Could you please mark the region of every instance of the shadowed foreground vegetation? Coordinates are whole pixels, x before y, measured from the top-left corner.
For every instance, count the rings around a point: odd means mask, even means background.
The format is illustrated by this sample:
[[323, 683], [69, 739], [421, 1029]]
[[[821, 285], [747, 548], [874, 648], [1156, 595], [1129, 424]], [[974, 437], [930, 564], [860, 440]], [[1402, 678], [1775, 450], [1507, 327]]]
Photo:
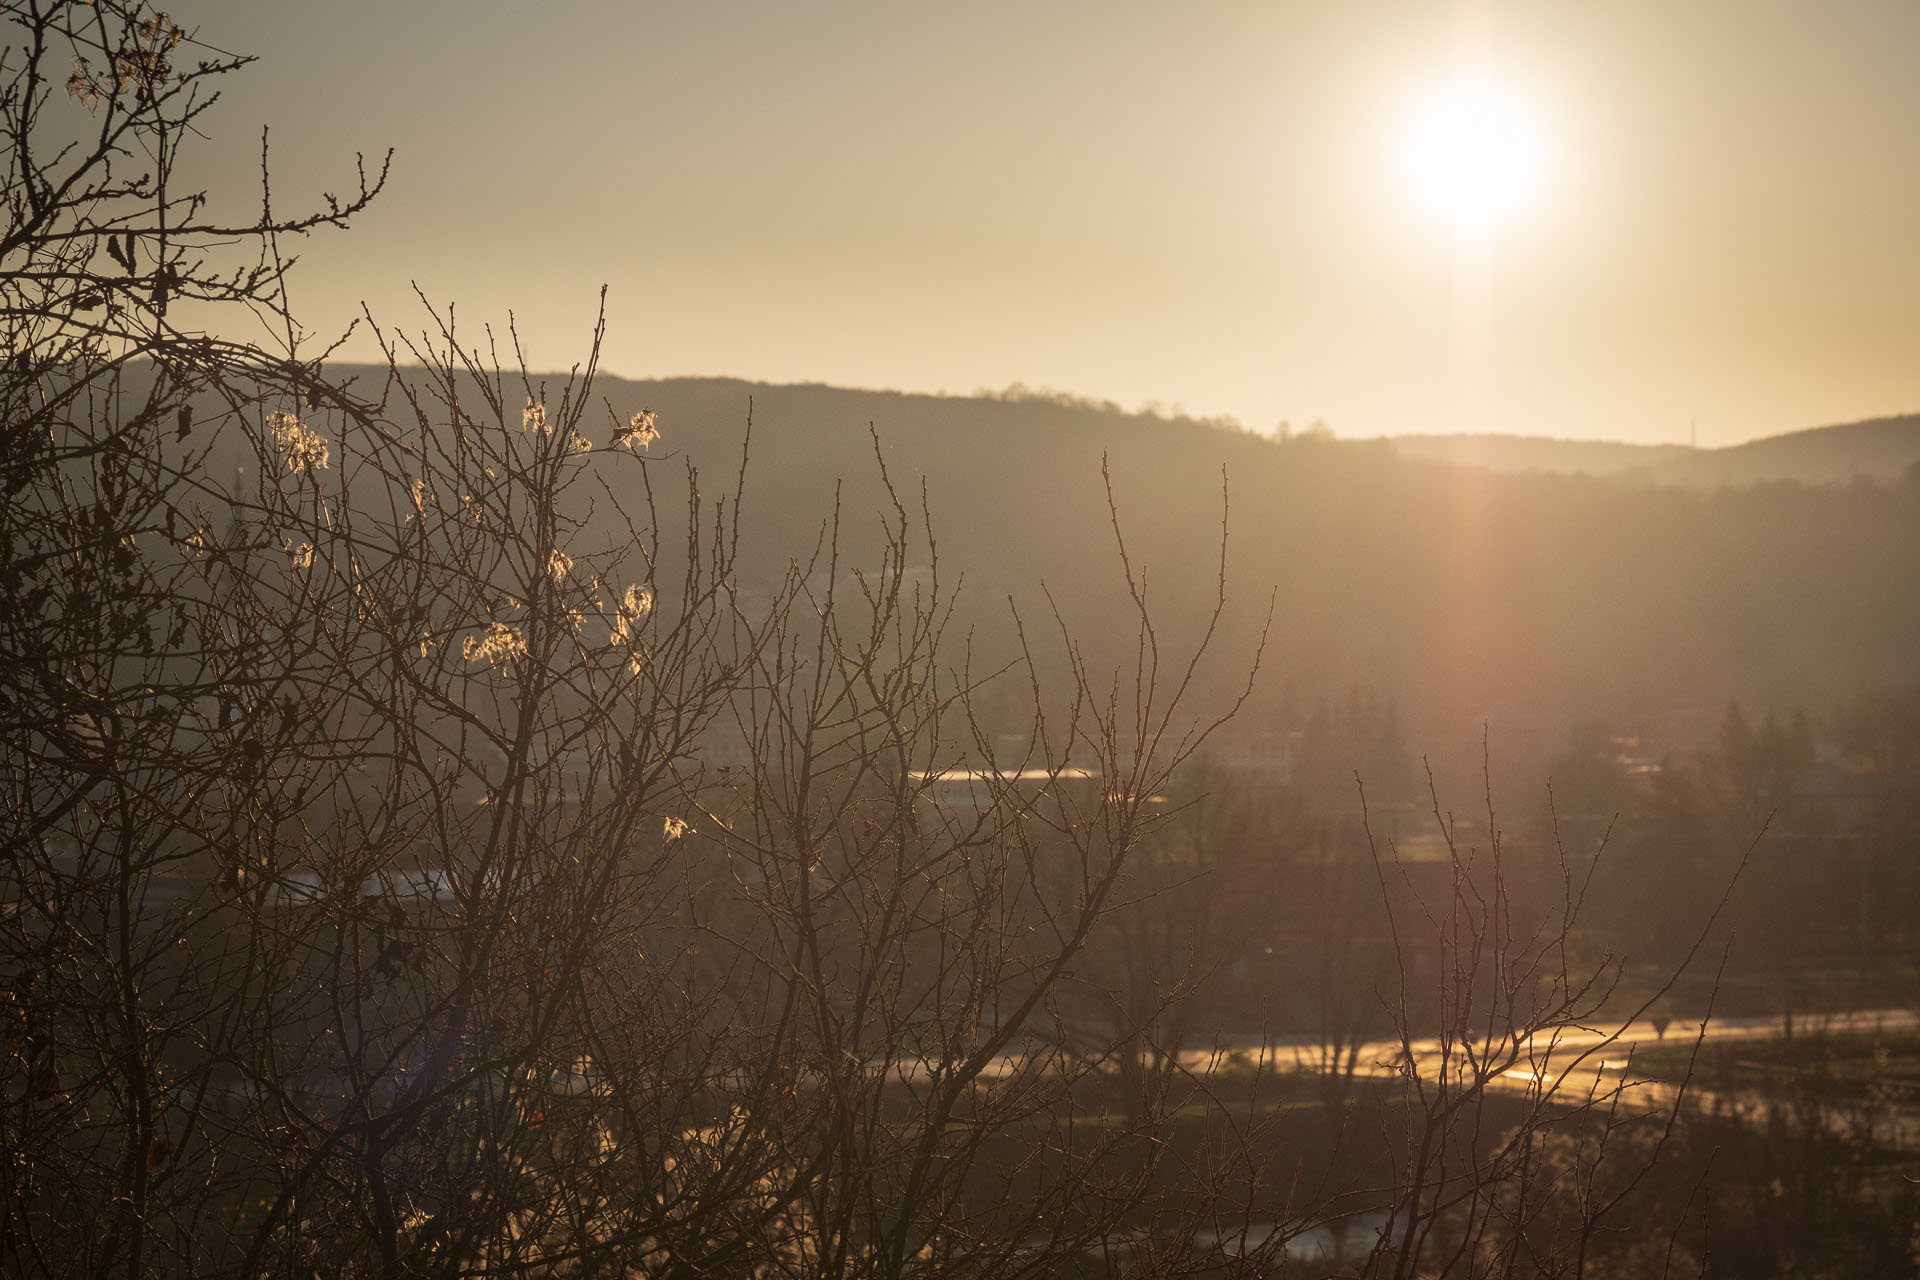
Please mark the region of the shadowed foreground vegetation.
[[[600, 378], [597, 330], [571, 374], [542, 379], [429, 307], [422, 338], [376, 327], [386, 367], [331, 370], [302, 340], [286, 300], [284, 242], [350, 222], [385, 180], [373, 165], [310, 213], [218, 220], [180, 162], [239, 57], [138, 0], [8, 4], [0, 89], [8, 225], [0, 244], [0, 544], [0, 1019], [0, 1269], [10, 1276], [1053, 1276], [1863, 1274], [1911, 1262], [1913, 1196], [1892, 1093], [1815, 1092], [1665, 1061], [1666, 1094], [1534, 1071], [1540, 1046], [1580, 1037], [1575, 1066], [1622, 1051], [1611, 1020], [1703, 1012], [1717, 990], [1779, 992], [1799, 1012], [1826, 998], [1812, 973], [1897, 992], [1912, 934], [1912, 745], [1902, 699], [1859, 693], [1906, 670], [1914, 618], [1911, 486], [1701, 495], [1449, 472], [1310, 439], [1286, 443], [1055, 404], [1001, 401], [1022, 444], [910, 414], [862, 436], [857, 459], [796, 417], [806, 396], [736, 411], [720, 463], [694, 412]], [[1705, 750], [1648, 763], [1612, 728], [1571, 735], [1551, 806], [1503, 817], [1505, 767], [1538, 767], [1552, 748], [1496, 756], [1494, 728], [1419, 770], [1392, 696], [1317, 694], [1345, 682], [1421, 691], [1421, 723], [1500, 694], [1594, 711], [1630, 652], [1640, 697], [1665, 697], [1711, 663], [1772, 696], [1856, 627], [1849, 663], [1808, 683], [1839, 745], [1829, 754], [1809, 719], [1727, 712]], [[1721, 960], [1727, 929], [1759, 922], [1773, 951]], [[1307, 1070], [1259, 1068], [1280, 1041]], [[1873, 572], [1886, 590], [1857, 599], [1847, 575]], [[1773, 579], [1757, 586], [1732, 570], [1759, 555]], [[1259, 679], [1277, 652], [1296, 692]]]

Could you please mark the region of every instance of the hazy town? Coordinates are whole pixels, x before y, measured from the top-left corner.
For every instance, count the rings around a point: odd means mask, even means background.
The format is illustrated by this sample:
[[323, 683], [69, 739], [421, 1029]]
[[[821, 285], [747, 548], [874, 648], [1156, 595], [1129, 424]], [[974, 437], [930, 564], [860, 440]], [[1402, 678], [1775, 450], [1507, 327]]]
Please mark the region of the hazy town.
[[1376, 9], [1328, 4], [506, 5], [0, 0], [0, 327], [0, 1273], [8, 1277], [1595, 1277], [1920, 1275], [1920, 249], [1920, 9], [1877, 0], [1817, 11], [1768, 0], [1562, 12], [1497, 0]]

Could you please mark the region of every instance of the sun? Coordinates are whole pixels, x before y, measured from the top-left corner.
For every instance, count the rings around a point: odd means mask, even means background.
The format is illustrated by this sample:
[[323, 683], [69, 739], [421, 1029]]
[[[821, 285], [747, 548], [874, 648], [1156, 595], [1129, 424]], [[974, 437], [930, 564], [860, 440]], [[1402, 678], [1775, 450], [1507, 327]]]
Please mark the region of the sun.
[[1408, 117], [1402, 137], [1401, 164], [1411, 197], [1422, 212], [1446, 224], [1462, 237], [1481, 241], [1504, 229], [1537, 202], [1544, 186], [1547, 164], [1545, 131], [1539, 111], [1522, 94], [1484, 74], [1463, 75], [1418, 101]]

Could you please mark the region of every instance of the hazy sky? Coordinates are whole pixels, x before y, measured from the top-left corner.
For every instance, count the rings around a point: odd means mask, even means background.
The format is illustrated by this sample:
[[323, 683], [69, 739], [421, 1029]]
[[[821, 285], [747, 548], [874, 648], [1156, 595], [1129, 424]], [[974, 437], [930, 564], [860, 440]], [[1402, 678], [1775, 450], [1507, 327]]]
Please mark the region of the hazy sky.
[[[257, 201], [258, 126], [272, 125], [277, 204], [285, 208], [350, 184], [353, 151], [396, 150], [390, 191], [353, 231], [308, 240], [294, 302], [315, 329], [346, 323], [364, 299], [384, 322], [419, 326], [411, 281], [474, 327], [514, 311], [533, 365], [561, 368], [584, 356], [600, 285], [609, 285], [606, 368], [630, 376], [706, 374], [962, 393], [1016, 382], [1235, 417], [1256, 428], [1323, 419], [1342, 435], [1479, 429], [1635, 440], [1717, 444], [1817, 424], [1920, 408], [1920, 4], [1910, 0], [1621, 0], [1461, 4], [1396, 2], [958, 3], [677, 0], [673, 3], [178, 0], [179, 20], [216, 45], [260, 55], [208, 122], [220, 190]], [[1413, 113], [1468, 66], [1514, 102], [1542, 157], [1537, 198], [1472, 249], [1411, 195], [1401, 152]]]

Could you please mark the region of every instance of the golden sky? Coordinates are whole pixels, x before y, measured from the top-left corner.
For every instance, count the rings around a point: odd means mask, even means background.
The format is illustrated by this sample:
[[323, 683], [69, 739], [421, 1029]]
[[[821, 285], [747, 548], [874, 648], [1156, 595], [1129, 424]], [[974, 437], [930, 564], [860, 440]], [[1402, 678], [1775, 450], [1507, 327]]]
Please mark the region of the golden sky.
[[[1920, 5], [1910, 0], [1630, 0], [1452, 4], [1385, 0], [957, 3], [676, 0], [670, 3], [180, 0], [180, 20], [213, 44], [262, 56], [209, 117], [211, 183], [235, 200], [257, 201], [259, 125], [272, 126], [277, 207], [350, 186], [353, 151], [397, 150], [390, 191], [353, 231], [308, 240], [293, 300], [315, 330], [346, 324], [364, 299], [383, 322], [418, 328], [410, 281], [474, 327], [513, 312], [534, 366], [561, 369], [584, 356], [600, 285], [609, 285], [606, 369], [633, 377], [704, 374], [960, 393], [1016, 383], [1236, 417], [1255, 429], [1322, 419], [1343, 436], [1473, 430], [1662, 442], [1721, 444], [1811, 425], [1920, 409]], [[1495, 87], [1538, 147], [1537, 191], [1497, 225], [1466, 236], [1411, 189], [1405, 154], [1414, 119], [1465, 75]]]

